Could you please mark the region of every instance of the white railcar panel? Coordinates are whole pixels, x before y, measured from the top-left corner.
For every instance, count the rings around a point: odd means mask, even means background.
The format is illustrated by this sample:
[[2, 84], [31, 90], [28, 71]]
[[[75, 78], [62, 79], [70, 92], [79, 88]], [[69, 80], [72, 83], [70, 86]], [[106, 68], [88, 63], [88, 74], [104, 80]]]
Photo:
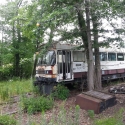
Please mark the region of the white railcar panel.
[[118, 69], [121, 69], [125, 68], [125, 62], [123, 60], [122, 62], [118, 61], [101, 61], [101, 69], [104, 70]]
[[73, 70], [74, 74], [76, 72], [86, 72], [87, 71], [87, 67], [85, 63], [83, 62], [73, 62]]

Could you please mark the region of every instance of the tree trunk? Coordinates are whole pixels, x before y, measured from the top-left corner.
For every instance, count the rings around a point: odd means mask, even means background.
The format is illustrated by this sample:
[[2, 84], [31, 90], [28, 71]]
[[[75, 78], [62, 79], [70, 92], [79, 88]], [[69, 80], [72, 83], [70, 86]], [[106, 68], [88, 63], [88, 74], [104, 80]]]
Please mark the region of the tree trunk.
[[102, 88], [101, 79], [101, 75], [100, 62], [99, 52], [99, 48], [95, 48], [95, 68], [94, 79], [95, 77], [94, 82], [95, 87], [97, 90], [101, 90]]
[[94, 83], [95, 87], [97, 90], [101, 90], [102, 89], [101, 78], [101, 74], [100, 61], [99, 50], [98, 35], [98, 20], [95, 14], [92, 12], [92, 18], [93, 28], [94, 42], [95, 57], [95, 65], [94, 69], [95, 67], [94, 71], [95, 69], [94, 74]]
[[37, 57], [36, 56], [38, 55], [33, 55], [36, 57], [33, 59], [36, 59], [32, 61], [34, 61], [33, 66], [32, 73], [32, 77], [33, 79], [36, 73], [36, 69], [37, 61]]
[[[12, 43], [13, 47], [14, 49], [15, 47], [15, 43], [16, 45], [15, 41], [16, 43], [15, 32], [15, 22], [13, 22], [12, 32], [13, 44]], [[14, 77], [16, 73], [15, 68], [16, 70], [16, 65], [15, 56], [15, 52], [12, 53], [14, 53], [14, 57], [13, 68], [13, 73]]]
[[87, 40], [88, 42], [87, 38], [86, 25], [86, 23], [81, 10], [78, 8], [77, 9], [78, 20], [80, 31], [80, 32], [82, 39], [84, 45], [87, 58], [88, 60], [88, 43]]
[[[34, 56], [34, 58], [33, 62], [34, 60], [33, 65], [32, 73], [32, 77], [33, 79], [36, 73], [36, 68], [38, 59], [38, 55], [37, 54], [39, 50], [39, 36], [36, 41], [35, 49], [35, 53], [36, 52]], [[37, 36], [36, 35], [36, 37], [37, 37]]]
[[92, 45], [91, 36], [90, 21], [90, 14], [89, 5], [89, 1], [87, 0], [85, 0], [86, 6], [86, 10], [85, 8], [86, 12], [86, 16], [87, 26], [87, 31], [88, 45], [89, 58], [88, 61], [88, 78], [87, 76], [88, 86], [89, 90], [95, 89], [94, 88], [94, 81], [93, 83], [94, 79], [93, 81], [94, 72], [93, 57]]
[[[18, 50], [19, 50], [19, 45], [21, 41], [20, 29], [18, 26], [17, 31], [17, 36], [18, 36], [17, 40], [15, 44], [16, 53], [15, 54], [15, 76], [19, 77], [20, 75], [20, 69], [19, 65], [20, 59], [20, 54]], [[17, 20], [17, 25], [19, 26], [19, 20]]]
[[1, 51], [0, 56], [1, 54], [0, 61], [0, 66], [4, 65], [3, 64], [3, 56], [2, 58], [3, 52], [3, 36], [4, 38], [3, 33], [4, 29], [3, 22], [2, 23], [2, 30], [1, 37], [2, 35], [1, 44]]
[[90, 10], [86, 9], [86, 13], [87, 11], [86, 15], [88, 19], [87, 21], [87, 25], [86, 27], [86, 23], [81, 10], [77, 7], [77, 9], [78, 21], [81, 34], [81, 35], [85, 49], [87, 59], [88, 67], [88, 72], [87, 76], [88, 88], [90, 90], [94, 89], [93, 75], [94, 71], [93, 73], [94, 70], [93, 63], [93, 58], [92, 45], [91, 41], [90, 26], [89, 11]]
[[[21, 37], [20, 26], [19, 19], [17, 19], [17, 20], [13, 22], [13, 26], [12, 31], [13, 29], [12, 33], [13, 31], [12, 35], [13, 33], [13, 41], [14, 55], [14, 73], [13, 71], [14, 75], [14, 76], [19, 77], [21, 75], [20, 72], [20, 65], [19, 67], [20, 59], [20, 54], [19, 50], [20, 46], [19, 45], [21, 41]], [[17, 16], [18, 14], [19, 7], [21, 6], [22, 0], [21, 0], [18, 2], [17, 3], [16, 7], [15, 5], [16, 10], [15, 11], [15, 15], [13, 16]], [[17, 21], [17, 27], [15, 27], [16, 22], [15, 24], [15, 22]]]

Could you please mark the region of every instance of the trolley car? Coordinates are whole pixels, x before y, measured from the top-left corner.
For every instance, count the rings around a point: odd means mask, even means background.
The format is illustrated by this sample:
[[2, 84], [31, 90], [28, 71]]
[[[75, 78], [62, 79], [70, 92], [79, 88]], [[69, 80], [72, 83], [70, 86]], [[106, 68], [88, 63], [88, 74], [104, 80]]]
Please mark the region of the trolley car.
[[[38, 58], [38, 63], [36, 67], [36, 72], [34, 84], [37, 85], [41, 86], [43, 91], [46, 93], [50, 93], [54, 85], [60, 83], [73, 83], [77, 82], [79, 83], [87, 79], [87, 73], [88, 67], [87, 62], [86, 55], [84, 50], [77, 50], [75, 45], [62, 44], [58, 43], [54, 45], [53, 45], [42, 58]], [[114, 79], [123, 78], [125, 78], [125, 49], [111, 48], [100, 48], [100, 60], [102, 77], [102, 81], [106, 81]]]

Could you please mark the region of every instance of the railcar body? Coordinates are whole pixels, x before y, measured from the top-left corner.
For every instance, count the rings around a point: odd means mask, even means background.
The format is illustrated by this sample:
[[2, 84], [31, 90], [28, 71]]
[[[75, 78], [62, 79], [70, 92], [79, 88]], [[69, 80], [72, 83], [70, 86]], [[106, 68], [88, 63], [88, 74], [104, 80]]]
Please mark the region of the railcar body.
[[[86, 80], [87, 76], [87, 71], [88, 69], [86, 55], [84, 51], [85, 50], [76, 50], [74, 45], [60, 44], [59, 43], [52, 46], [49, 50], [44, 56], [41, 60], [41, 58], [38, 59], [38, 63], [36, 67], [36, 73], [35, 78], [36, 76], [36, 81], [33, 83], [42, 86], [46, 92], [44, 93], [50, 93], [51, 90], [49, 89], [51, 88], [56, 84], [60, 83], [61, 82], [66, 83], [83, 82], [83, 80]], [[100, 48], [100, 59], [101, 63], [102, 81], [103, 81], [112, 79], [123, 78], [125, 77], [125, 49], [104, 48]]]
[[125, 76], [125, 49], [121, 48], [120, 49], [114, 48], [100, 48], [100, 60], [101, 64], [102, 78], [103, 82], [105, 79], [106, 81], [109, 80], [121, 78], [124, 78]]

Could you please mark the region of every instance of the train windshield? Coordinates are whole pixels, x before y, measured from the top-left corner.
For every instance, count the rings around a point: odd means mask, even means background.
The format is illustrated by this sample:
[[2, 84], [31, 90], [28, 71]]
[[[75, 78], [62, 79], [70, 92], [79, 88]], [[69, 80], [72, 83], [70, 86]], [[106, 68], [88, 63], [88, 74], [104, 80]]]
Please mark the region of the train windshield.
[[41, 59], [41, 64], [50, 65], [54, 65], [56, 61], [56, 56], [54, 51], [48, 51], [43, 57], [42, 61]]

